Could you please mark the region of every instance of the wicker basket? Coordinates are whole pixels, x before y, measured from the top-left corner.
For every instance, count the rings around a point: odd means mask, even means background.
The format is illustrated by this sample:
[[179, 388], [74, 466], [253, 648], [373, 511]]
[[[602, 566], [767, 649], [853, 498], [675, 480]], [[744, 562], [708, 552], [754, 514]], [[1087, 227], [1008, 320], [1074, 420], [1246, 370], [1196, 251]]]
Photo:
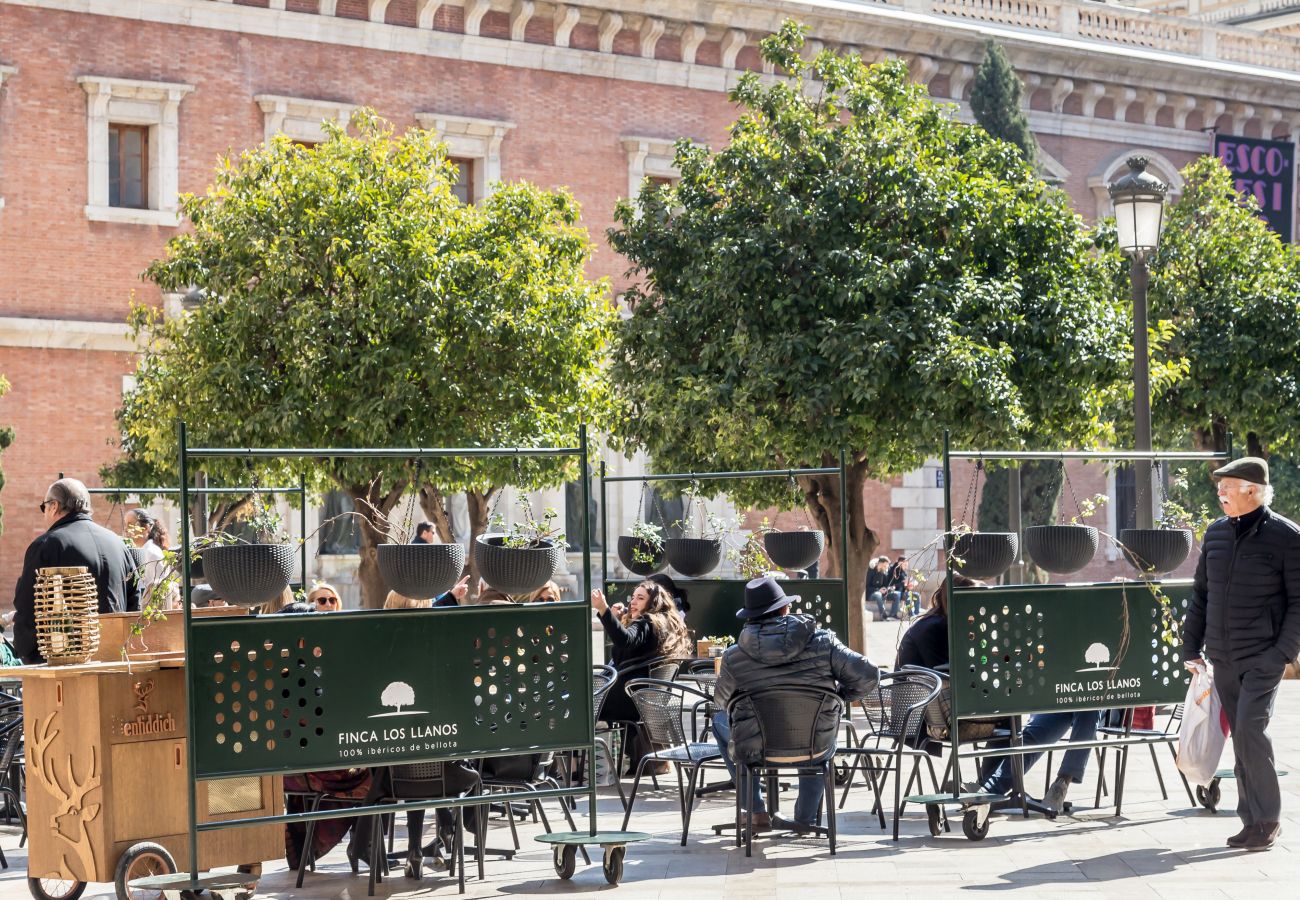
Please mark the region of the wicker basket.
[[38, 651], [51, 666], [81, 664], [90, 660], [98, 651], [100, 632], [98, 618], [98, 592], [95, 578], [86, 567], [51, 567], [38, 569], [35, 584], [34, 610]]

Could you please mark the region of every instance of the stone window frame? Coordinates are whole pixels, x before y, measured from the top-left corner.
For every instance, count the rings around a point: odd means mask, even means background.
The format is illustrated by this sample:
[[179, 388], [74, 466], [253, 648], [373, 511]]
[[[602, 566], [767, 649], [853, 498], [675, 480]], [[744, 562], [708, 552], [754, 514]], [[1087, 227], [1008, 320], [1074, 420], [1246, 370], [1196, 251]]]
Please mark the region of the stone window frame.
[[624, 136], [621, 140], [628, 162], [628, 198], [638, 196], [643, 180], [648, 177], [668, 179], [676, 183], [680, 178], [680, 172], [675, 165], [675, 147], [676, 139], [669, 139], [639, 136]]
[[253, 98], [264, 114], [264, 139], [269, 142], [276, 134], [283, 134], [293, 141], [309, 144], [315, 144], [324, 141], [326, 137], [322, 122], [329, 119], [346, 128], [357, 105], [340, 102], [260, 93]]
[[[179, 184], [179, 103], [195, 88], [190, 84], [136, 80], [86, 74], [77, 78], [87, 97], [87, 152], [88, 194], [85, 214], [90, 221], [175, 227], [180, 225], [178, 200]], [[109, 206], [108, 129], [109, 123], [148, 126], [150, 148], [148, 193], [150, 208], [140, 209]]]
[[[18, 70], [16, 67], [7, 65], [0, 65], [0, 100], [2, 100], [4, 95], [4, 85], [6, 80], [17, 74]], [[0, 209], [3, 209], [5, 204], [4, 197], [0, 195]]]
[[420, 127], [433, 132], [437, 139], [447, 144], [449, 158], [472, 161], [476, 164], [473, 176], [473, 202], [480, 202], [490, 195], [495, 184], [501, 180], [501, 144], [509, 132], [517, 126], [509, 121], [426, 112], [417, 112], [415, 118]]

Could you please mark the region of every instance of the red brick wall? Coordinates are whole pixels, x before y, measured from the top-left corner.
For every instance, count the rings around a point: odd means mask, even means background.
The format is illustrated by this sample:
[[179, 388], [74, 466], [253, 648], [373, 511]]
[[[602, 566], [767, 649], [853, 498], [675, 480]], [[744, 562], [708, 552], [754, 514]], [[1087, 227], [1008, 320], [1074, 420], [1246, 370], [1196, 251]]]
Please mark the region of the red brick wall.
[[[252, 96], [267, 93], [370, 104], [400, 127], [413, 125], [416, 112], [440, 112], [514, 121], [501, 149], [503, 177], [569, 188], [582, 205], [586, 225], [598, 246], [589, 274], [609, 277], [614, 291], [622, 289], [624, 264], [603, 244], [615, 201], [627, 191], [627, 163], [621, 135], [690, 136], [721, 147], [735, 112], [724, 94], [298, 41], [0, 5], [0, 63], [20, 68], [0, 92], [0, 236], [0, 315], [121, 322], [131, 299], [157, 304], [160, 294], [138, 277], [176, 229], [86, 221], [86, 98], [75, 78], [85, 74], [188, 83], [197, 88], [180, 104], [180, 190], [203, 191], [218, 157], [261, 141], [264, 119]], [[0, 403], [0, 422], [17, 425], [17, 441], [2, 459], [9, 482], [0, 500], [7, 508], [7, 530], [0, 540], [0, 605], [7, 604], [25, 546], [40, 526], [33, 504], [59, 470], [94, 481], [94, 471], [112, 455], [113, 415], [130, 362], [125, 354], [0, 349], [0, 370], [13, 384], [13, 392]], [[1089, 217], [1094, 203], [1085, 183], [1088, 173], [1121, 145], [1043, 136], [1044, 146], [1073, 172], [1066, 186]], [[867, 489], [867, 522], [881, 537], [881, 551], [894, 554], [890, 534], [901, 522], [884, 485]], [[461, 10], [445, 5], [438, 14], [438, 29], [460, 31]], [[595, 28], [579, 24], [571, 37], [574, 47], [595, 46]], [[721, 52], [716, 40], [699, 46], [698, 63], [716, 66]], [[408, 0], [393, 0], [389, 21], [406, 22], [413, 12]], [[340, 0], [339, 15], [365, 17], [362, 0]], [[618, 50], [632, 53], [635, 34], [619, 35]], [[679, 42], [665, 38], [658, 56], [676, 55]], [[537, 41], [547, 29], [529, 23], [528, 38]], [[1190, 155], [1167, 153], [1180, 164]], [[502, 25], [490, 15], [484, 26]]]

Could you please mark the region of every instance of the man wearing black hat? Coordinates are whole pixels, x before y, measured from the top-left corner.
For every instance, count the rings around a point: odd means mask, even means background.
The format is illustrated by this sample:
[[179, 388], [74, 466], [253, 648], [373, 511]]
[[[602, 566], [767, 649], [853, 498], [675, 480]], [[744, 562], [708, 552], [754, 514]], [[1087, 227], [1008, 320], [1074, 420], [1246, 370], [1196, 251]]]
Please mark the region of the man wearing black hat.
[[1226, 841], [1230, 847], [1259, 851], [1271, 848], [1280, 833], [1281, 796], [1268, 727], [1278, 687], [1287, 664], [1300, 654], [1300, 526], [1268, 509], [1272, 496], [1267, 462], [1253, 456], [1232, 461], [1212, 474], [1225, 515], [1207, 528], [1196, 570], [1192, 598], [1183, 626], [1183, 659], [1190, 670], [1203, 666], [1202, 651], [1214, 666], [1214, 685], [1231, 727], [1239, 798], [1237, 811], [1245, 827]]
[[[714, 696], [715, 706], [724, 710], [735, 695], [769, 688], [790, 687], [813, 687], [836, 692], [848, 701], [867, 695], [878, 671], [867, 659], [841, 644], [832, 632], [817, 627], [812, 617], [788, 614], [791, 602], [800, 598], [786, 595], [777, 580], [769, 576], [747, 582], [743, 609], [736, 616], [748, 620], [736, 644], [724, 653]], [[726, 712], [719, 712], [714, 718], [715, 734], [726, 764], [735, 778], [734, 759], [757, 761], [762, 754], [762, 738], [753, 712], [742, 705], [737, 707], [735, 721], [730, 721]], [[815, 824], [825, 785], [819, 775], [800, 776], [793, 822], [775, 819], [776, 826], [805, 833]], [[839, 713], [827, 708], [818, 723], [818, 742], [833, 745], [839, 726]], [[765, 809], [758, 779], [754, 779], [750, 801], [755, 828], [767, 828], [773, 824]]]

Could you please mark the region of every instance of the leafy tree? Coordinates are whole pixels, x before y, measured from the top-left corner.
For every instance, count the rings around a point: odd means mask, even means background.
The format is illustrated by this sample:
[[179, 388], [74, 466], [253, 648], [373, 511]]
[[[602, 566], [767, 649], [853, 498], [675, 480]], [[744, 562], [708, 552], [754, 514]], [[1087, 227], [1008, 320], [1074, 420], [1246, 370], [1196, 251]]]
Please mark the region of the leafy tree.
[[1033, 166], [1037, 161], [1038, 145], [1022, 107], [1023, 85], [1012, 66], [1002, 46], [990, 39], [985, 46], [985, 56], [975, 74], [970, 103], [977, 123], [992, 136], [1012, 144], [1018, 148], [1023, 159]]
[[1271, 450], [1294, 453], [1300, 445], [1300, 380], [1295, 367], [1300, 355], [1300, 256], [1258, 217], [1254, 198], [1235, 191], [1231, 174], [1216, 158], [1207, 156], [1192, 162], [1182, 172], [1185, 183], [1181, 198], [1168, 209], [1160, 245], [1151, 263], [1149, 296], [1153, 320], [1163, 320], [1171, 330], [1169, 338], [1152, 351], [1155, 365], [1179, 360], [1186, 366], [1183, 376], [1152, 390], [1153, 428], [1161, 441], [1178, 447], [1190, 436], [1196, 448], [1225, 451], [1228, 432], [1252, 455], [1267, 456]]
[[[503, 185], [480, 205], [461, 205], [450, 191], [455, 172], [431, 134], [414, 129], [399, 137], [372, 113], [353, 117], [354, 136], [327, 123], [327, 140], [309, 149], [279, 138], [222, 163], [207, 194], [182, 199], [194, 231], [170, 240], [166, 257], [151, 264], [146, 276], [168, 292], [200, 286], [208, 299], [175, 320], [138, 306], [132, 319], [147, 347], [121, 413], [130, 461], [176, 479], [176, 418], [186, 420], [193, 445], [287, 447], [441, 447], [573, 445], [580, 420], [601, 425], [607, 405], [604, 365], [613, 313], [599, 286], [583, 275], [592, 248], [571, 195], [522, 184]], [[491, 500], [505, 483], [533, 489], [573, 477], [577, 461], [489, 459], [405, 460], [325, 458], [301, 462], [315, 487], [336, 486], [351, 495], [362, 517], [360, 581], [366, 606], [381, 606], [386, 592], [377, 570], [376, 545], [388, 538], [386, 520], [406, 490], [469, 491], [474, 535], [483, 532]], [[213, 483], [248, 483], [240, 461], [205, 460]], [[255, 470], [264, 483], [292, 475], [292, 463], [270, 462]]]
[[[0, 426], [0, 453], [12, 444], [14, 437], [14, 429], [11, 427], [4, 427]], [[8, 393], [11, 384], [0, 374], [0, 398]], [[3, 507], [0, 505], [0, 534], [3, 534]], [[2, 490], [5, 482], [3, 471], [4, 470], [0, 469], [0, 490]]]
[[[620, 204], [610, 239], [643, 280], [626, 294], [633, 314], [622, 324], [611, 373], [621, 402], [620, 447], [647, 450], [659, 467], [677, 471], [835, 465], [840, 447], [849, 452], [849, 535], [840, 534], [838, 479], [805, 477], [800, 484], [811, 515], [828, 536], [832, 572], [848, 552], [851, 597], [862, 597], [866, 563], [878, 542], [864, 515], [863, 482], [910, 470], [940, 450], [945, 427], [959, 446], [1026, 446], [1087, 441], [1107, 431], [1102, 414], [1126, 368], [1126, 317], [1065, 196], [1040, 182], [1015, 148], [955, 119], [908, 79], [905, 65], [895, 60], [867, 67], [857, 58], [823, 52], [810, 64], [800, 58], [803, 29], [789, 22], [761, 45], [765, 57], [792, 77], [769, 87], [754, 75], [743, 76], [730, 96], [742, 109], [725, 150], [678, 144], [679, 184], [643, 187], [635, 201]], [[771, 480], [725, 486], [740, 502], [782, 503], [789, 489]], [[851, 642], [862, 641], [861, 603], [851, 603]]]

